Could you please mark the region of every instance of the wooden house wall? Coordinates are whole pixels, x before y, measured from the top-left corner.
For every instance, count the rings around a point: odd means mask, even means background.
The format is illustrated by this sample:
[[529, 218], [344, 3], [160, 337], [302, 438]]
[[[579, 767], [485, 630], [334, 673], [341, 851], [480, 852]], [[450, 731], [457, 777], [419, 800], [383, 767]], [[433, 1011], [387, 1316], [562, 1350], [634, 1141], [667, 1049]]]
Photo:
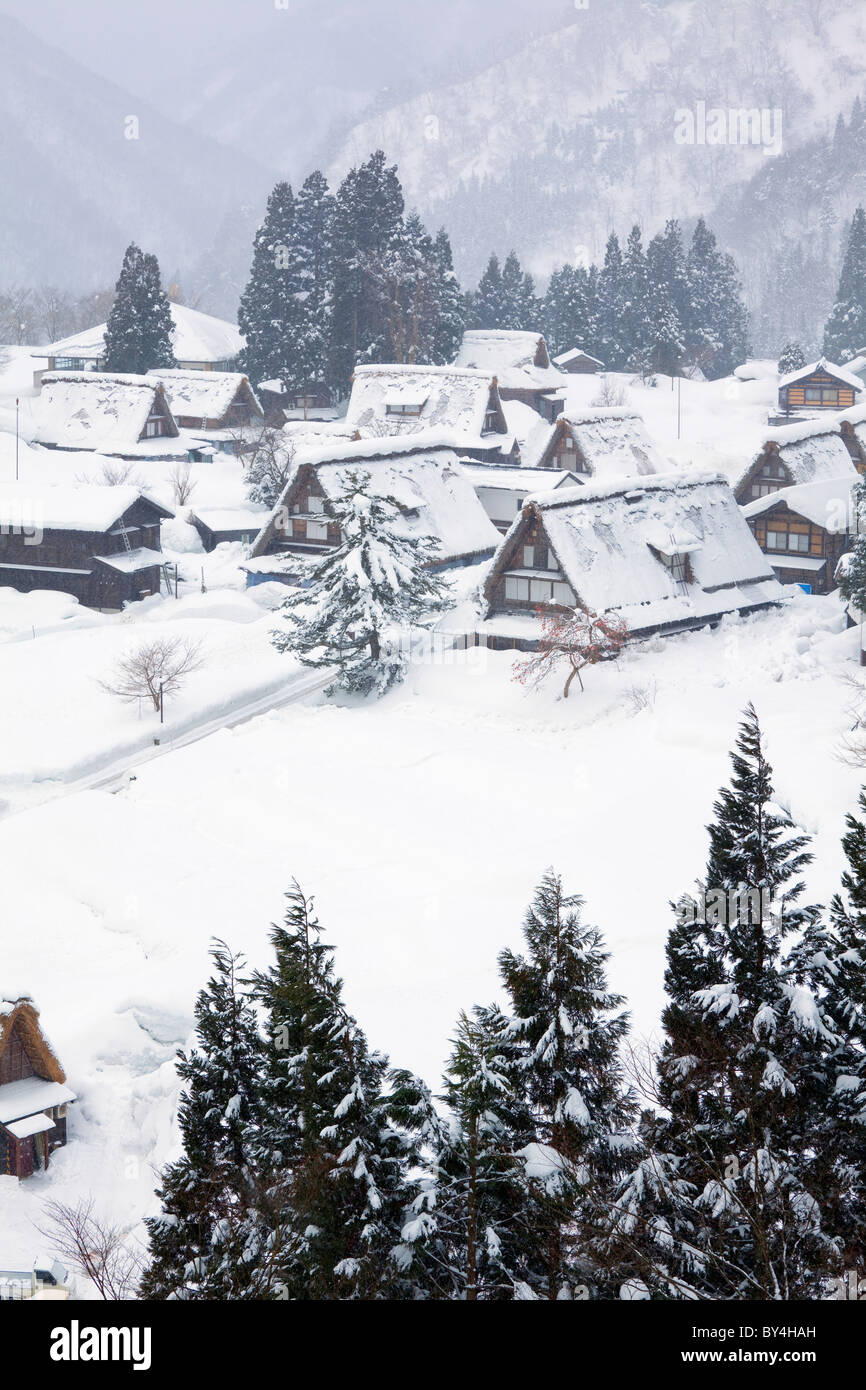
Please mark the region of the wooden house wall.
[[[753, 518], [748, 518], [748, 523], [760, 548], [769, 559], [785, 567], [784, 582], [809, 583], [815, 592], [828, 593], [835, 587], [833, 576], [839, 559], [847, 545], [847, 536], [843, 533], [831, 532], [790, 510], [783, 502], [779, 505]], [[767, 533], [772, 530], [808, 537], [808, 550], [792, 551], [769, 548], [767, 544]], [[807, 556], [812, 559], [826, 559], [827, 563], [822, 571], [797, 569], [798, 556]]]
[[[39, 545], [28, 544], [24, 535], [0, 532], [0, 562], [22, 567], [17, 570], [0, 570], [2, 582], [21, 592], [50, 589], [68, 594], [87, 606], [101, 608], [117, 608], [140, 597], [140, 591], [159, 592], [161, 571], [157, 565], [134, 574], [127, 574], [96, 563], [94, 557], [121, 554], [126, 550], [119, 521], [106, 532], [89, 532], [46, 529]], [[123, 517], [131, 548], [161, 549], [159, 512], [145, 499], [140, 497]]]
[[[852, 406], [855, 402], [855, 393], [853, 387], [848, 386], [825, 371], [816, 371], [795, 384], [780, 389], [779, 396], [780, 406], [784, 409], [819, 409], [840, 410]], [[809, 399], [806, 392], [810, 390], [820, 390], [820, 399]]]
[[866, 474], [866, 450], [856, 429], [852, 423], [846, 420], [840, 422], [841, 435], [856, 468], [860, 474]]
[[[535, 613], [539, 606], [560, 612], [567, 604], [553, 601], [553, 583], [569, 583], [560, 570], [541, 520], [535, 515], [528, 525], [517, 533], [511, 552], [496, 579], [490, 594], [490, 613], [509, 612]], [[526, 580], [529, 592], [525, 598], [514, 597], [507, 592], [509, 579]], [[531, 564], [526, 564], [526, 547], [532, 547]], [[570, 599], [567, 606], [573, 606]]]
[[598, 374], [601, 370], [601, 366], [597, 363], [584, 359], [576, 359], [559, 367], [560, 369], [568, 374]]
[[24, 1043], [17, 1023], [12, 1029], [5, 1048], [0, 1059], [0, 1086], [35, 1076], [35, 1071]]

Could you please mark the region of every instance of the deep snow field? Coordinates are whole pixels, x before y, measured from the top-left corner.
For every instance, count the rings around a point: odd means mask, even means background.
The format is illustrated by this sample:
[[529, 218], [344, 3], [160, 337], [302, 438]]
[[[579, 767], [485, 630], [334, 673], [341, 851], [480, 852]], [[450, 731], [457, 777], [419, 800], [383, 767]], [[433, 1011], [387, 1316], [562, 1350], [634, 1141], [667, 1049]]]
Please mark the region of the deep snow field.
[[[612, 983], [630, 998], [636, 1039], [651, 1038], [658, 1025], [670, 900], [692, 885], [705, 861], [706, 830], [743, 706], [753, 699], [765, 729], [779, 800], [815, 841], [810, 898], [824, 902], [838, 885], [844, 812], [855, 806], [862, 773], [838, 760], [839, 745], [857, 718], [858, 632], [847, 629], [839, 598], [808, 598], [796, 590], [782, 609], [707, 631], [644, 644], [585, 676], [586, 691], [561, 700], [559, 681], [529, 692], [513, 681], [514, 655], [478, 649], [411, 666], [407, 682], [376, 704], [333, 703], [318, 693], [135, 767], [135, 777], [109, 790], [76, 791], [75, 781], [109, 763], [134, 761], [160, 732], [152, 713], [121, 705], [99, 687], [117, 654], [142, 629], [180, 631], [201, 641], [206, 662], [170, 708], [164, 745], [202, 718], [227, 717], [248, 699], [278, 691], [299, 677], [299, 668], [271, 648], [273, 588], [243, 593], [239, 546], [205, 557], [182, 519], [166, 529], [166, 549], [182, 568], [182, 599], [152, 600], [121, 616], [88, 614], [60, 596], [0, 594], [0, 873], [4, 935], [0, 995], [32, 994], [80, 1101], [71, 1110], [69, 1145], [26, 1184], [0, 1177], [0, 1267], [29, 1262], [46, 1241], [35, 1229], [46, 1197], [70, 1201], [94, 1190], [100, 1213], [141, 1239], [141, 1217], [154, 1209], [155, 1172], [176, 1152], [174, 1049], [188, 1041], [195, 995], [207, 977], [209, 940], [220, 935], [257, 967], [269, 964], [267, 933], [293, 877], [315, 898], [327, 939], [335, 943], [348, 1001], [375, 1045], [437, 1086], [457, 1011], [497, 995], [496, 954], [505, 945], [519, 946], [522, 916], [541, 873], [553, 864], [608, 939]], [[650, 431], [681, 466], [714, 466], [743, 457], [755, 442], [772, 393], [767, 383], [683, 383], [683, 443], [676, 447], [675, 392], [629, 387], [629, 403], [644, 411]], [[195, 467], [198, 505], [237, 505], [242, 499], [240, 470], [229, 461]], [[0, 477], [10, 477], [9, 384], [0, 379]], [[47, 482], [68, 464], [35, 448], [24, 455], [33, 476]], [[597, 383], [575, 381], [575, 403], [591, 401]], [[155, 468], [147, 487], [166, 496], [159, 464]]]

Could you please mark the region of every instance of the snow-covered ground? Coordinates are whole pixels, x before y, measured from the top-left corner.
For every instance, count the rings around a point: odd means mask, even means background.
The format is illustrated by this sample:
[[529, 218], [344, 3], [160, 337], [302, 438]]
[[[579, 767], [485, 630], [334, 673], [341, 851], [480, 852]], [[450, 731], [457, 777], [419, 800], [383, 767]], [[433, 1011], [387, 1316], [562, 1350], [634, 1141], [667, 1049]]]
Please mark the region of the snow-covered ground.
[[348, 1000], [375, 1043], [436, 1085], [457, 1010], [496, 994], [496, 953], [505, 944], [518, 945], [525, 902], [547, 865], [556, 865], [609, 939], [613, 983], [629, 996], [638, 1035], [653, 1034], [662, 1000], [663, 947], [670, 920], [668, 902], [701, 872], [713, 795], [727, 775], [727, 755], [744, 702], [753, 698], [767, 732], [779, 798], [816, 841], [811, 895], [823, 901], [837, 886], [843, 815], [855, 802], [860, 776], [836, 760], [835, 751], [853, 721], [847, 676], [857, 676], [856, 632], [846, 631], [838, 600], [802, 597], [783, 610], [705, 632], [652, 643], [587, 676], [587, 693], [526, 692], [512, 680], [513, 656], [476, 650], [412, 668], [407, 683], [376, 704], [339, 707], [318, 697], [214, 736], [143, 768], [123, 792], [62, 796], [0, 822], [0, 858], [8, 936], [4, 952], [4, 991], [33, 989], [81, 1102], [72, 1111], [70, 1142], [49, 1171], [14, 1189], [0, 1181], [0, 1220], [6, 1259], [27, 1257], [41, 1243], [32, 1228], [47, 1194], [68, 1199], [97, 1185], [101, 1207], [132, 1230], [152, 1206], [153, 1172], [173, 1154], [174, 1048], [187, 1037], [195, 994], [206, 976], [208, 941], [220, 934], [258, 966], [268, 962], [267, 929], [293, 876], [316, 897], [328, 938], [336, 943]]
[[[195, 996], [207, 976], [209, 940], [219, 934], [257, 966], [268, 964], [267, 932], [293, 876], [316, 898], [351, 1004], [374, 1044], [437, 1085], [457, 1011], [496, 995], [496, 954], [504, 944], [518, 945], [524, 907], [545, 868], [555, 865], [608, 937], [613, 983], [629, 997], [639, 1037], [657, 1028], [670, 900], [693, 883], [705, 861], [705, 827], [744, 703], [753, 699], [767, 731], [779, 798], [816, 841], [812, 894], [824, 901], [838, 884], [843, 816], [854, 804], [861, 776], [835, 756], [854, 719], [850, 678], [859, 678], [856, 632], [847, 631], [839, 600], [793, 594], [783, 610], [631, 649], [615, 664], [588, 673], [586, 693], [527, 692], [512, 679], [514, 656], [479, 649], [412, 666], [406, 683], [377, 704], [333, 704], [316, 694], [143, 764], [120, 791], [68, 792], [76, 778], [216, 716], [229, 718], [244, 702], [282, 689], [300, 674], [268, 641], [278, 594], [270, 585], [244, 593], [240, 545], [205, 554], [183, 514], [163, 529], [166, 558], [180, 567], [180, 599], [152, 599], [123, 615], [95, 615], [60, 595], [0, 592], [0, 871], [5, 931], [0, 993], [32, 993], [80, 1100], [71, 1112], [69, 1145], [24, 1185], [0, 1177], [0, 1266], [29, 1261], [46, 1240], [36, 1231], [46, 1196], [70, 1201], [95, 1189], [101, 1211], [141, 1237], [141, 1216], [154, 1209], [155, 1172], [174, 1154], [175, 1049], [188, 1039]], [[677, 390], [619, 378], [659, 446], [680, 467], [737, 469], [753, 453], [774, 397], [774, 380], [682, 383], [677, 441]], [[162, 734], [151, 711], [121, 704], [101, 688], [122, 650], [157, 632], [200, 640], [205, 663], [171, 704]], [[52, 453], [28, 446], [30, 357], [15, 350], [0, 380], [0, 480], [14, 477], [14, 393], [20, 392], [19, 476], [42, 484], [98, 475], [103, 462], [92, 455]], [[238, 460], [193, 465], [194, 507], [237, 507], [244, 499]], [[170, 465], [141, 463], [135, 471], [149, 492], [171, 506]], [[445, 627], [468, 625], [477, 571], [464, 571], [457, 582], [460, 609], [442, 620]], [[569, 406], [593, 402], [599, 378], [569, 378]]]

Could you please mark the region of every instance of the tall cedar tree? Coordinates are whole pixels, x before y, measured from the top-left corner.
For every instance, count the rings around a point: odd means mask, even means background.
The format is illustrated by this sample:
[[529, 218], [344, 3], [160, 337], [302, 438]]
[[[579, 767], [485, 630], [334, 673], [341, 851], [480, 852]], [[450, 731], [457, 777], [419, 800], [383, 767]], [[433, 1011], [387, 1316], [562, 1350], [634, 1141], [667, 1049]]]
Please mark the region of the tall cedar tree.
[[439, 551], [438, 540], [408, 534], [400, 505], [394, 497], [374, 494], [370, 473], [348, 471], [341, 492], [327, 503], [328, 521], [340, 528], [340, 543], [316, 562], [310, 562], [304, 575], [304, 587], [291, 592], [282, 605], [284, 624], [271, 635], [277, 650], [296, 652], [304, 666], [334, 669], [336, 677], [328, 692], [341, 688], [358, 694], [381, 694], [404, 676], [406, 657], [397, 642], [413, 624], [423, 626], [447, 605], [449, 593], [446, 583], [428, 569]]
[[279, 182], [269, 196], [265, 218], [255, 235], [250, 279], [241, 297], [238, 314], [239, 327], [246, 337], [246, 345], [242, 356], [244, 368], [255, 386], [266, 380], [278, 379], [288, 391], [302, 386], [296, 363], [290, 360], [290, 352], [302, 327], [298, 294], [300, 287], [300, 270], [295, 239], [295, 199], [289, 183]]
[[297, 194], [294, 206], [293, 243], [297, 282], [298, 326], [294, 337], [287, 345], [292, 378], [303, 387], [322, 387], [326, 383], [331, 309], [331, 274], [334, 198], [329, 192], [327, 180], [321, 172], [315, 171], [307, 178]]
[[538, 1296], [553, 1299], [573, 1298], [578, 1287], [599, 1289], [604, 1285], [594, 1248], [605, 1226], [611, 1180], [626, 1170], [635, 1150], [628, 1134], [635, 1104], [623, 1081], [620, 1051], [629, 1027], [622, 996], [610, 990], [607, 979], [607, 960], [599, 930], [581, 921], [582, 898], [564, 893], [561, 878], [551, 870], [542, 879], [524, 921], [525, 955], [505, 949], [499, 956], [500, 974], [511, 1003], [506, 1035], [517, 1048], [517, 1074], [531, 1112], [532, 1146], [526, 1153], [536, 1200], [532, 1282]]
[[502, 269], [498, 257], [492, 253], [476, 290], [471, 296], [469, 302], [467, 323], [470, 328], [486, 330], [503, 328], [506, 312], [503, 285]]
[[434, 339], [432, 361], [437, 364], [448, 364], [454, 361], [460, 346], [466, 323], [466, 301], [454, 271], [452, 250], [448, 234], [444, 228], [440, 228], [434, 243], [434, 250], [438, 280], [438, 314], [434, 329]]
[[497, 1301], [536, 1297], [528, 1277], [531, 1248], [537, 1223], [532, 1220], [533, 1198], [526, 1181], [524, 1160], [519, 1150], [531, 1140], [530, 1120], [516, 1066], [516, 1049], [508, 1039], [506, 1021], [495, 1005], [460, 1014], [445, 1075], [443, 1099], [448, 1108], [447, 1118], [432, 1116], [426, 1127], [426, 1165], [416, 1180], [418, 1190], [403, 1230], [403, 1257], [413, 1261], [414, 1277], [431, 1298], [467, 1301]]
[[142, 374], [152, 369], [176, 367], [172, 344], [173, 324], [169, 302], [162, 289], [159, 267], [155, 256], [143, 253], [133, 242], [126, 250], [121, 271], [116, 286], [116, 296], [107, 322], [103, 366], [107, 372]]
[[851, 550], [845, 555], [845, 566], [839, 571], [839, 593], [848, 602], [861, 614], [866, 614], [866, 480], [860, 478], [852, 489], [856, 517], [856, 532]]
[[612, 233], [607, 241], [604, 264], [599, 277], [599, 355], [609, 370], [618, 371], [625, 368], [629, 354], [628, 344], [625, 335], [625, 318], [626, 287], [622, 251], [616, 234]]
[[823, 352], [831, 362], [843, 363], [859, 352], [866, 342], [866, 211], [862, 205], [858, 205], [851, 221], [835, 303], [825, 327]]
[[687, 356], [691, 365], [713, 379], [730, 374], [735, 366], [744, 360], [748, 352], [748, 314], [742, 302], [737, 270], [733, 258], [719, 251], [715, 236], [701, 217], [695, 227], [686, 266], [688, 297], [685, 322]]
[[399, 1296], [400, 1276], [393, 1254], [401, 1239], [411, 1143], [391, 1117], [387, 1058], [369, 1050], [365, 1036], [342, 1002], [342, 983], [334, 972], [333, 949], [323, 941], [312, 903], [295, 883], [287, 895], [284, 923], [271, 929], [275, 960], [270, 970], [253, 976], [254, 993], [265, 1012], [266, 1040], [260, 1085], [262, 1119], [257, 1146], [257, 1161], [265, 1186], [261, 1203], [248, 1224], [247, 1246], [257, 1270], [252, 1297], [300, 1300], [366, 1300]]
[[160, 1216], [146, 1219], [150, 1242], [150, 1260], [142, 1282], [141, 1296], [147, 1299], [236, 1299], [248, 1288], [253, 1272], [244, 1257], [243, 1226], [258, 1194], [251, 1154], [259, 1115], [257, 1083], [261, 1045], [254, 1013], [237, 977], [243, 963], [220, 941], [211, 950], [214, 972], [195, 1004], [196, 1047], [187, 1054], [179, 1051], [177, 1071], [184, 1084], [178, 1115], [184, 1155], [165, 1169], [158, 1192], [162, 1207]]
[[779, 375], [783, 376], [807, 366], [805, 354], [801, 345], [797, 342], [788, 342], [784, 347], [779, 357], [777, 366]]
[[842, 843], [848, 866], [842, 877], [842, 892], [832, 899], [824, 976], [826, 990], [825, 1011], [830, 1017], [839, 1040], [831, 1055], [832, 1081], [824, 1154], [837, 1168], [837, 1182], [828, 1185], [839, 1198], [835, 1224], [843, 1249], [843, 1267], [862, 1270], [866, 1264], [866, 790], [859, 795], [860, 818], [849, 813]]
[[644, 1278], [657, 1293], [727, 1299], [807, 1299], [819, 1297], [839, 1259], [831, 1221], [837, 1200], [827, 1185], [827, 1167], [814, 1146], [828, 1102], [829, 1058], [836, 1036], [822, 1005], [820, 910], [798, 905], [804, 889], [800, 875], [811, 860], [807, 841], [776, 803], [757, 716], [749, 705], [732, 755], [733, 777], [715, 804], [707, 868], [698, 898], [682, 898], [667, 944], [665, 1039], [659, 1063], [659, 1099], [667, 1114], [649, 1127], [652, 1150], [641, 1172], [654, 1174], [654, 1184], [627, 1179], [619, 1196], [623, 1211], [631, 1211], [639, 1188], [642, 1193], [645, 1248]]
[[404, 200], [395, 166], [386, 166], [384, 153], [379, 149], [366, 163], [350, 170], [336, 193], [332, 243], [333, 289], [328, 377], [334, 389], [343, 394], [347, 393], [355, 365], [360, 362], [388, 361], [391, 343], [388, 327], [387, 277], [381, 271], [387, 257], [394, 254], [402, 236]]

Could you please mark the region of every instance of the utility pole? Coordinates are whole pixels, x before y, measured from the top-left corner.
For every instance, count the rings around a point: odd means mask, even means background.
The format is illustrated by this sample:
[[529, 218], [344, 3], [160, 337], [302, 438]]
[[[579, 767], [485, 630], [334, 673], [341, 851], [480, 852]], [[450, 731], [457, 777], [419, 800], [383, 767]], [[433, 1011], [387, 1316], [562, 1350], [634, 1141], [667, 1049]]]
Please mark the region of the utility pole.
[[16, 424], [15, 447], [15, 477], [16, 483], [19, 479], [19, 399], [17, 396], [15, 401], [16, 413]]
[[682, 377], [678, 375], [677, 380], [677, 439], [680, 440], [681, 436], [681, 383]]
[[159, 701], [160, 709], [160, 725], [164, 724], [164, 685], [161, 680], [160, 685]]

